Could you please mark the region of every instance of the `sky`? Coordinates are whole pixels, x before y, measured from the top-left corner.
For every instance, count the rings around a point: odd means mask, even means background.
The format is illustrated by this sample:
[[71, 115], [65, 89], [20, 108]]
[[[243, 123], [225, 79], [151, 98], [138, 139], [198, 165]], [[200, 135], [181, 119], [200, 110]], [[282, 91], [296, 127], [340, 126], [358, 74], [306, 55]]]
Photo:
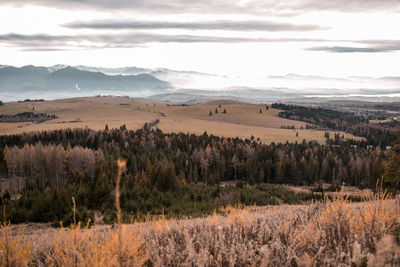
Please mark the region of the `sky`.
[[317, 75], [331, 77], [367, 76], [372, 77], [399, 76], [400, 64], [400, 0], [340, 0], [332, 1], [310, 0], [207, 0], [203, 1], [187, 0], [41, 0], [0, 0], [0, 64], [19, 66], [30, 64], [44, 66], [59, 64], [113, 67], [135, 66], [150, 68], [162, 67], [178, 70], [188, 70], [225, 75], [245, 77], [263, 77], [293, 73], [301, 75]]

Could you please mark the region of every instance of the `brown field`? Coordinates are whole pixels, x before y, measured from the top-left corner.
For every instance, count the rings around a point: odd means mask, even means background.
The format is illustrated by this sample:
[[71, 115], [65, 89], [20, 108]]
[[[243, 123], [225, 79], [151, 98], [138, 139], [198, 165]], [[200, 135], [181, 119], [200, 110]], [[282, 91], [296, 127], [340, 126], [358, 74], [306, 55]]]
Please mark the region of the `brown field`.
[[0, 123], [0, 131], [4, 134], [12, 134], [40, 130], [49, 130], [67, 128], [81, 128], [88, 127], [94, 129], [103, 129], [107, 123], [110, 128], [118, 128], [124, 124], [130, 129], [137, 129], [143, 127], [144, 123], [152, 121], [160, 117], [159, 115], [146, 111], [136, 110], [137, 107], [148, 104], [147, 100], [130, 99], [118, 97], [94, 97], [90, 98], [80, 98], [41, 102], [21, 103], [8, 103], [0, 108], [0, 114], [15, 114], [21, 112], [30, 111], [57, 115], [58, 119], [53, 120], [38, 124], [26, 123]]
[[369, 195], [363, 203], [348, 203], [345, 198], [338, 198], [331, 202], [292, 206], [283, 205], [270, 207], [249, 207], [238, 209], [227, 208], [223, 214], [210, 216], [205, 218], [178, 220], [154, 219], [143, 223], [119, 224], [114, 227], [103, 225], [88, 227], [75, 224], [70, 228], [53, 229], [46, 226], [27, 226], [12, 226], [4, 223], [0, 230], [0, 257], [11, 266], [400, 266], [400, 258], [399, 234], [400, 230], [400, 199], [390, 199]]
[[[343, 196], [358, 197], [362, 198], [364, 195], [373, 193], [371, 189], [361, 189], [354, 186], [347, 186], [343, 184], [340, 191], [332, 192], [324, 192], [325, 195], [336, 196]], [[287, 185], [283, 185], [284, 187], [297, 193], [312, 193], [312, 189], [316, 187], [314, 186], [299, 186]], [[332, 185], [330, 184], [326, 184], [326, 183], [321, 185], [323, 189], [327, 189]], [[319, 192], [313, 192], [313, 194], [322, 194]]]
[[[266, 110], [264, 105], [258, 105], [242, 103], [231, 101], [220, 101], [216, 100], [192, 106], [172, 106], [165, 102], [141, 99], [131, 99], [120, 97], [87, 97], [41, 102], [17, 103], [8, 103], [0, 108], [0, 114], [15, 114], [21, 112], [31, 111], [58, 115], [57, 119], [38, 124], [26, 123], [0, 123], [0, 134], [13, 134], [32, 131], [68, 128], [81, 128], [88, 127], [94, 129], [104, 129], [106, 124], [111, 128], [117, 128], [124, 124], [130, 129], [137, 129], [142, 127], [145, 123], [160, 119], [160, 123], [156, 126], [165, 132], [179, 132], [199, 134], [207, 133], [220, 136], [231, 137], [249, 138], [253, 136], [264, 143], [294, 141], [301, 142], [304, 138], [308, 141], [313, 140], [324, 142], [324, 131], [300, 129], [300, 127], [305, 128], [306, 123], [302, 122], [283, 119], [278, 117], [279, 110], [272, 109]], [[280, 128], [286, 126], [294, 125], [296, 130]], [[345, 138], [357, 138], [351, 135], [344, 133]], [[222, 113], [224, 109], [228, 110], [226, 114]], [[214, 114], [217, 107], [219, 114]], [[218, 108], [218, 104], [222, 104], [222, 108]], [[261, 108], [262, 114], [258, 113]], [[209, 116], [211, 110], [213, 115]], [[299, 136], [295, 137], [297, 131]]]

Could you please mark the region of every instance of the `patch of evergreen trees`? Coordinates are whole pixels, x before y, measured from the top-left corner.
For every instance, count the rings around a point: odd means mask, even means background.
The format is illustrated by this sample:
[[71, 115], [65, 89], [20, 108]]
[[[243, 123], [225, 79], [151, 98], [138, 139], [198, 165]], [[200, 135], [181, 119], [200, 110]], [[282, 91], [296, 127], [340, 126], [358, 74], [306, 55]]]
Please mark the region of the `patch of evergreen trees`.
[[[253, 140], [234, 138], [227, 138], [204, 134], [199, 136], [194, 134], [174, 133], [166, 134], [159, 130], [143, 129], [132, 131], [120, 126], [120, 129], [109, 129], [98, 131], [87, 129], [71, 129], [0, 136], [0, 172], [7, 180], [20, 179], [23, 186], [17, 188], [22, 195], [19, 200], [10, 200], [4, 197], [0, 199], [6, 204], [9, 218], [15, 222], [60, 220], [68, 216], [71, 197], [75, 196], [82, 218], [92, 216], [90, 211], [99, 210], [111, 221], [113, 217], [113, 194], [117, 169], [116, 160], [121, 157], [127, 160], [127, 168], [121, 180], [121, 204], [126, 215], [150, 214], [193, 215], [210, 212], [222, 205], [239, 203], [260, 204], [275, 203], [269, 189], [262, 189], [264, 183], [305, 185], [326, 182], [338, 185], [344, 182], [348, 185], [374, 188], [377, 180], [384, 174], [383, 162], [387, 160], [387, 154], [379, 149], [368, 149], [362, 146], [352, 147], [349, 141], [340, 140], [339, 145], [333, 145], [333, 140], [325, 144], [310, 142], [275, 144], [265, 145]], [[232, 180], [246, 184], [261, 185], [250, 187], [220, 187], [218, 183]], [[57, 170], [52, 172], [50, 166], [58, 159]], [[292, 196], [293, 201], [300, 199], [311, 199], [307, 196]], [[76, 151], [73, 162], [70, 154]], [[289, 193], [285, 191], [281, 197], [285, 198]], [[83, 168], [87, 164], [92, 164], [87, 168]], [[15, 167], [15, 163], [23, 168]], [[36, 180], [40, 186], [35, 185]]]
[[19, 113], [14, 115], [2, 114], [0, 114], [0, 122], [42, 122], [54, 119], [58, 118], [57, 117], [57, 116], [53, 114], [51, 115], [43, 113], [23, 112], [24, 113]]
[[[400, 131], [400, 122], [396, 121], [385, 122], [378, 124], [370, 124], [367, 119], [362, 116], [359, 116], [351, 112], [345, 112], [328, 109], [284, 104], [280, 103], [275, 103], [270, 106], [276, 109], [284, 110], [277, 115], [283, 118], [311, 123], [317, 125], [321, 128], [326, 128], [334, 130], [343, 131], [350, 133], [356, 136], [365, 137], [366, 141], [366, 144], [376, 146], [381, 146], [382, 148], [395, 142]], [[307, 125], [306, 128], [313, 128]]]

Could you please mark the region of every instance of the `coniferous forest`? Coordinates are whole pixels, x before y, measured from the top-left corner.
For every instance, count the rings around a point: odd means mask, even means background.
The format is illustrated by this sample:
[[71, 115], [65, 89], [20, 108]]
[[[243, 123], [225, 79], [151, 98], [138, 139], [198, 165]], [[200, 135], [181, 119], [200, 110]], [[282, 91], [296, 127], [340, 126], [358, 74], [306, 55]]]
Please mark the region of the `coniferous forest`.
[[[310, 107], [295, 105], [289, 105], [281, 103], [275, 103], [271, 105], [274, 108], [282, 110], [278, 115], [283, 118], [307, 122], [313, 124], [307, 127], [314, 128], [316, 124], [320, 128], [328, 129], [338, 131], [342, 131], [350, 133], [356, 136], [364, 137], [365, 139], [364, 145], [379, 146], [383, 148], [395, 142], [400, 131], [400, 122], [396, 120], [384, 120], [385, 118], [378, 112], [374, 112], [362, 115], [351, 112], [341, 111], [323, 108]], [[369, 123], [369, 120], [375, 120], [383, 120], [383, 122], [375, 123]]]
[[125, 220], [143, 218], [148, 215], [187, 216], [202, 216], [227, 205], [245, 204], [250, 205], [261, 205], [285, 203], [301, 203], [322, 197], [306, 193], [296, 193], [281, 186], [279, 184], [310, 185], [329, 183], [336, 189], [343, 183], [363, 188], [375, 188], [378, 179], [385, 176], [384, 185], [391, 190], [400, 189], [396, 172], [384, 167], [389, 165], [396, 170], [396, 164], [388, 164], [392, 158], [398, 156], [395, 152], [389, 153], [377, 147], [372, 149], [354, 141], [332, 140], [323, 144], [312, 142], [277, 144], [273, 143], [268, 145], [252, 140], [226, 138], [204, 134], [200, 136], [180, 133], [166, 134], [159, 130], [151, 130], [148, 126], [134, 132], [121, 125], [120, 129], [108, 129], [97, 131], [86, 129], [72, 129], [1, 136], [0, 174], [6, 178], [2, 182], [2, 189], [7, 191], [1, 198], [2, 204], [6, 207], [8, 219], [15, 223], [26, 222], [72, 222], [72, 196], [76, 199], [78, 220], [93, 219], [95, 213], [100, 211], [106, 223], [115, 221], [114, 207], [115, 183], [117, 169], [116, 162], [119, 157], [127, 160], [127, 167], [121, 181], [121, 204]]

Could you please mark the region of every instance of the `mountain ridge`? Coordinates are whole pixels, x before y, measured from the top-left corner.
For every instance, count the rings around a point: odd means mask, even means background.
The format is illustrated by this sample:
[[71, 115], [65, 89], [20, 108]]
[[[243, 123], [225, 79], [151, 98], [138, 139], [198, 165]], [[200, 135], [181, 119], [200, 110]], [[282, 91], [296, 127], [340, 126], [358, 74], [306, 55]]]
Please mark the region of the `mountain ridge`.
[[81, 90], [88, 92], [94, 92], [107, 90], [114, 91], [137, 92], [150, 90], [158, 92], [166, 90], [172, 87], [169, 83], [161, 80], [149, 74], [125, 75], [108, 75], [101, 72], [95, 72], [82, 70], [69, 66], [51, 70], [45, 67], [38, 67], [31, 65], [20, 67], [20, 68], [9, 66], [0, 69], [0, 92], [7, 92], [16, 91], [21, 93], [30, 91], [47, 92], [55, 92], [69, 90], [76, 90], [78, 85]]

